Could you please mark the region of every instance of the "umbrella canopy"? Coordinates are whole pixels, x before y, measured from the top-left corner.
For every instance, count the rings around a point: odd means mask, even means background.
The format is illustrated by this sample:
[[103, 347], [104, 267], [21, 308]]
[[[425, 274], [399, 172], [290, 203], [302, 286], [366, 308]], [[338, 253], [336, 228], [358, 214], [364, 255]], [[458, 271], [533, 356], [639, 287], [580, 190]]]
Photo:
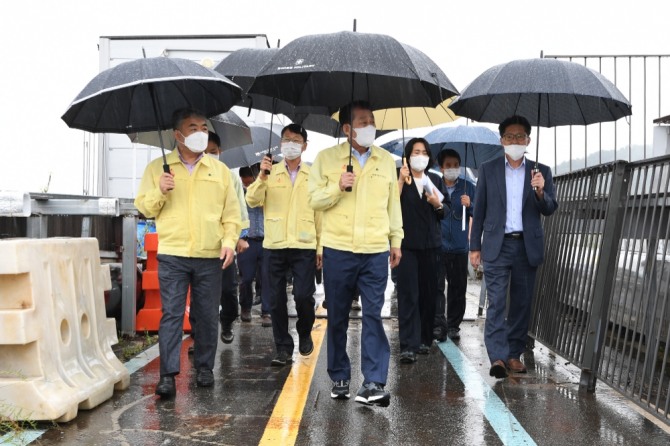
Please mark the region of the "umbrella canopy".
[[400, 157], [404, 157], [404, 149], [405, 145], [412, 137], [404, 137], [406, 138], [400, 137], [402, 138], [397, 138], [380, 145], [380, 147], [386, 150], [390, 153], [396, 156]]
[[499, 136], [496, 132], [485, 127], [479, 126], [457, 126], [440, 128], [427, 133], [424, 138], [429, 142], [432, 156], [436, 159], [441, 151], [447, 149], [453, 149], [460, 154], [461, 162], [461, 167], [468, 167], [476, 170], [482, 163], [494, 158], [503, 156], [504, 152]]
[[77, 96], [62, 117], [69, 127], [96, 133], [129, 133], [170, 129], [173, 111], [189, 107], [200, 111], [209, 117], [228, 111], [241, 98], [241, 88], [223, 76], [190, 60], [174, 58], [155, 57], [129, 61], [103, 71], [93, 78]]
[[278, 125], [258, 124], [249, 127], [251, 131], [252, 143], [238, 147], [226, 149], [221, 152], [219, 159], [223, 162], [230, 168], [234, 168], [246, 166], [250, 166], [259, 162], [269, 153], [273, 156], [280, 155], [280, 142], [282, 126]]
[[586, 125], [599, 122], [613, 121], [632, 114], [630, 103], [616, 87], [601, 74], [578, 63], [547, 58], [517, 60], [495, 66], [487, 70], [470, 83], [462, 92], [459, 98], [449, 106], [456, 114], [481, 122], [499, 123], [513, 115], [523, 116], [534, 126], [551, 127], [565, 125]]
[[[72, 102], [62, 118], [69, 127], [96, 133], [118, 133], [127, 134], [136, 132], [166, 130], [172, 127], [172, 115], [177, 109], [192, 108], [200, 111], [208, 117], [227, 112], [241, 97], [241, 88], [218, 73], [189, 60], [175, 58], [153, 57], [126, 62], [103, 71], [93, 78]], [[165, 144], [161, 141], [161, 146], [165, 172], [170, 172], [165, 157]]]
[[343, 106], [355, 100], [366, 100], [374, 110], [388, 108], [417, 106], [422, 107], [434, 107], [458, 93], [442, 70], [427, 56], [416, 48], [401, 43], [387, 35], [343, 31], [336, 33], [304, 36], [294, 40], [279, 50], [262, 69], [251, 86], [249, 92], [277, 98], [297, 106], [326, 106], [332, 114]]
[[[252, 143], [251, 131], [247, 124], [233, 111], [230, 111], [213, 117], [208, 120], [208, 127], [218, 135], [221, 139], [221, 149], [233, 148]], [[133, 143], [139, 143], [153, 146], [160, 147], [160, 139], [157, 131], [147, 132], [132, 133], [128, 135], [130, 139]], [[175, 147], [176, 143], [173, 130], [162, 130], [162, 139], [167, 149], [171, 149]]]
[[459, 118], [452, 110], [448, 108], [453, 99], [449, 98], [435, 107], [417, 107], [395, 108], [376, 110], [374, 113], [376, 126], [378, 130], [385, 130], [408, 129], [422, 127], [432, 127], [440, 124], [452, 122]]
[[340, 135], [339, 123], [330, 117], [328, 109], [324, 107], [296, 107], [289, 103], [278, 99], [272, 96], [262, 94], [248, 93], [249, 88], [264, 65], [277, 53], [278, 49], [248, 48], [243, 48], [233, 52], [220, 62], [214, 69], [216, 71], [230, 79], [241, 87], [244, 92], [241, 99], [236, 105], [247, 108], [264, 111], [275, 114], [282, 114], [288, 117], [292, 122], [302, 125], [305, 129], [335, 137]]

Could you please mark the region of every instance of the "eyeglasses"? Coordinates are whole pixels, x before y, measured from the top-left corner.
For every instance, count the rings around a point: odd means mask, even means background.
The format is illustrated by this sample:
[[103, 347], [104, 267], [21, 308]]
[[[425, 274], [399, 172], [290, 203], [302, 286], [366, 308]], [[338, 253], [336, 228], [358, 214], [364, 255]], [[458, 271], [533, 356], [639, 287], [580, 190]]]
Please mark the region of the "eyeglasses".
[[528, 136], [527, 134], [523, 134], [519, 133], [521, 134], [505, 134], [504, 133], [503, 138], [505, 142], [515, 142], [513, 141], [521, 142], [525, 141]]
[[281, 143], [290, 143], [303, 144], [305, 143], [301, 140], [284, 138], [281, 138]]

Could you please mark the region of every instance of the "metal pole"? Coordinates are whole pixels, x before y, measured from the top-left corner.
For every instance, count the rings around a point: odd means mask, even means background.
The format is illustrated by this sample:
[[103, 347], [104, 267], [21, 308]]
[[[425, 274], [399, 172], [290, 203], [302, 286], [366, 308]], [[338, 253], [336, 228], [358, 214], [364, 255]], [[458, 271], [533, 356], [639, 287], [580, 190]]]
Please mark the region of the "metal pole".
[[122, 251], [122, 297], [121, 334], [134, 334], [136, 323], [136, 294], [137, 272], [136, 238], [137, 236], [137, 215], [123, 215], [122, 240], [123, 240]]
[[615, 164], [612, 176], [611, 191], [605, 217], [601, 245], [601, 253], [594, 284], [594, 300], [589, 313], [587, 338], [584, 344], [584, 350], [583, 367], [580, 379], [580, 390], [595, 392], [596, 383], [605, 336], [609, 320], [609, 308], [610, 298], [615, 283], [614, 278], [617, 270], [616, 264], [619, 245], [610, 241], [619, 241], [622, 230], [623, 205], [627, 195], [627, 187], [629, 183], [630, 171], [627, 167], [628, 163], [620, 161]]

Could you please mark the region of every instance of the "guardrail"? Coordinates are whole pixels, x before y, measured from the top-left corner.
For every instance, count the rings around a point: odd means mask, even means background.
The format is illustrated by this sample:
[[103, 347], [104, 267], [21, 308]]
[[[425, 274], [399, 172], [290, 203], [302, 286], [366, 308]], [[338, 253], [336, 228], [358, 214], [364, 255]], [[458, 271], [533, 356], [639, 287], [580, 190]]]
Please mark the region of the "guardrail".
[[119, 256], [122, 264], [122, 312], [120, 330], [123, 334], [135, 334], [137, 267], [137, 223], [139, 214], [131, 199], [6, 191], [0, 191], [0, 238], [20, 237], [37, 238], [68, 236], [93, 237], [98, 238], [101, 257], [117, 261]]
[[669, 424], [670, 394], [670, 252], [668, 248], [670, 233], [670, 157], [666, 156], [632, 163], [622, 161], [596, 166], [556, 177], [555, 182], [560, 208], [554, 215], [544, 221], [546, 240], [546, 259], [538, 274], [530, 330], [530, 335], [583, 369], [579, 387], [593, 393], [598, 377], [665, 422]]

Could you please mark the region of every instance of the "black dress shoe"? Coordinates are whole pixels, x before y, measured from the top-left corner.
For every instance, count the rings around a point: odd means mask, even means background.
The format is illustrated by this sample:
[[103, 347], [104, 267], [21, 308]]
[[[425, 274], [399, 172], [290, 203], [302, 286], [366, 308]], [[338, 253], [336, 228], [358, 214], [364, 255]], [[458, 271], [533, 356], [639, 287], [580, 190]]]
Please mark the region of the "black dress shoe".
[[159, 382], [156, 387], [155, 394], [158, 395], [162, 398], [166, 398], [173, 397], [176, 393], [175, 380], [174, 376], [169, 376], [161, 376]]
[[307, 335], [309, 336], [302, 338], [302, 336], [299, 340], [299, 353], [303, 356], [307, 356], [311, 354], [313, 352], [314, 348], [313, 339], [312, 341], [311, 335]]
[[505, 364], [502, 360], [496, 360], [492, 365], [490, 369], [490, 376], [492, 376], [499, 379], [506, 378], [508, 375]]
[[214, 379], [212, 370], [206, 369], [198, 369], [196, 377], [196, 383], [198, 387], [211, 387], [214, 383]]

